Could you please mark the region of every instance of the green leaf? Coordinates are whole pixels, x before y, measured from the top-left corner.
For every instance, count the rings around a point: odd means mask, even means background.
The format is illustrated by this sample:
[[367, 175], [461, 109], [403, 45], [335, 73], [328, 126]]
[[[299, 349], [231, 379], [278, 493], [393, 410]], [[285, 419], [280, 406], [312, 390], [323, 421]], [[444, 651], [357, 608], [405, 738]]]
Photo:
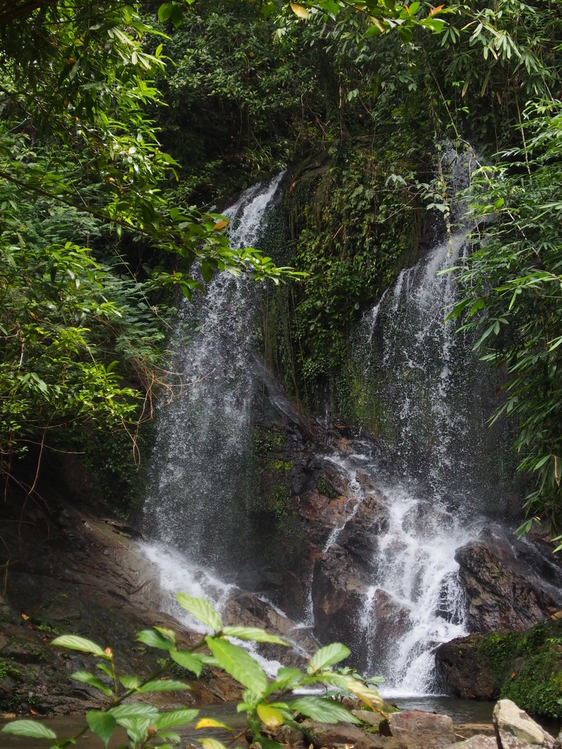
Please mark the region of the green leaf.
[[153, 630], [144, 630], [137, 633], [136, 638], [139, 641], [151, 647], [157, 648], [170, 651], [175, 648], [175, 644], [167, 638], [163, 636], [159, 633]]
[[115, 717], [105, 712], [91, 710], [86, 715], [86, 719], [89, 727], [92, 732], [99, 736], [104, 743], [106, 747], [117, 725]]
[[161, 5], [158, 10], [158, 18], [161, 23], [166, 22], [171, 17], [173, 9], [173, 4], [170, 2], [166, 2]]
[[7, 733], [11, 733], [15, 735], [41, 739], [56, 739], [56, 735], [53, 731], [37, 721], [27, 720], [19, 720], [8, 723], [3, 727], [2, 732]]
[[267, 687], [267, 679], [265, 673], [261, 667], [245, 650], [222, 639], [215, 640], [211, 637], [206, 637], [207, 644], [218, 661], [220, 666], [238, 681], [257, 695], [263, 695]]
[[174, 680], [163, 679], [161, 680], [155, 680], [147, 682], [145, 685], [137, 689], [137, 693], [159, 692], [168, 691], [174, 691], [191, 690], [190, 686], [182, 682]]
[[[182, 741], [180, 735], [175, 732], [159, 732], [158, 735], [159, 738], [168, 739], [172, 741], [176, 744], [178, 744]], [[161, 747], [166, 745], [158, 745]]]
[[257, 642], [272, 643], [285, 646], [289, 646], [289, 643], [277, 636], [268, 633], [263, 629], [251, 627], [233, 626], [225, 626], [222, 631], [224, 635]]
[[189, 709], [180, 709], [169, 712], [162, 713], [154, 723], [154, 726], [157, 730], [184, 725], [192, 721], [199, 714], [199, 710]]
[[173, 630], [166, 628], [156, 626], [153, 628], [167, 639], [176, 644], [176, 634]]
[[198, 678], [201, 674], [203, 666], [203, 661], [195, 655], [187, 651], [170, 650], [170, 655], [176, 663], [194, 673]]
[[315, 720], [327, 723], [349, 722], [350, 723], [359, 723], [361, 722], [350, 713], [340, 704], [330, 699], [326, 699], [314, 696], [308, 696], [296, 699], [289, 703], [290, 709], [297, 711]]
[[141, 682], [140, 677], [136, 676], [118, 676], [119, 680], [122, 685], [128, 690], [137, 688]]
[[112, 696], [113, 694], [112, 690], [98, 678], [93, 675], [92, 673], [84, 671], [79, 671], [72, 674], [70, 678], [82, 683], [85, 683], [101, 691], [108, 696]]
[[185, 594], [179, 593], [176, 598], [181, 607], [185, 609], [197, 619], [209, 627], [216, 632], [221, 630], [222, 626], [222, 621], [220, 616], [206, 599], [192, 597]]
[[311, 660], [310, 664], [313, 671], [316, 671], [339, 662], [350, 656], [351, 652], [346, 646], [340, 643], [333, 643], [326, 646], [317, 651]]
[[96, 663], [96, 668], [100, 670], [111, 679], [113, 678], [113, 675], [111, 671], [108, 666], [104, 663]]
[[110, 658], [99, 645], [87, 639], [73, 635], [64, 635], [57, 638], [50, 643], [53, 646], [58, 646], [73, 650], [89, 653], [103, 658], [110, 661]]
[[203, 745], [204, 749], [226, 749], [225, 745], [221, 742], [213, 738], [202, 738], [197, 740]]
[[208, 262], [203, 262], [201, 265], [201, 271], [204, 279], [206, 283], [209, 283], [213, 276], [213, 269]]
[[157, 720], [160, 714], [158, 709], [151, 705], [135, 703], [131, 704], [126, 704], [111, 708], [107, 712], [112, 715], [119, 722], [125, 718], [131, 718], [140, 717], [152, 720]]

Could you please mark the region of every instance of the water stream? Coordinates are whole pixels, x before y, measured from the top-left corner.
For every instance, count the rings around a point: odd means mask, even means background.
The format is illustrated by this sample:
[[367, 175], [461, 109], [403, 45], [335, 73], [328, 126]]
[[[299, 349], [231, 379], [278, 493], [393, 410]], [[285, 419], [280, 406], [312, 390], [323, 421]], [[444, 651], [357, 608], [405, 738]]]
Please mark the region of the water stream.
[[[435, 690], [433, 651], [436, 645], [466, 633], [464, 603], [454, 559], [455, 549], [477, 536], [482, 526], [482, 511], [492, 500], [497, 507], [498, 466], [489, 466], [490, 445], [485, 426], [486, 412], [484, 381], [467, 341], [455, 333], [455, 323], [444, 321], [444, 310], [455, 300], [456, 284], [453, 274], [437, 275], [453, 266], [466, 247], [462, 230], [439, 244], [414, 267], [401, 271], [395, 284], [364, 317], [354, 337], [353, 358], [364, 379], [375, 384], [381, 434], [377, 450], [369, 440], [357, 442], [353, 453], [332, 449], [318, 457], [340, 474], [346, 487], [345, 517], [332, 531], [323, 548], [328, 556], [374, 486], [378, 489], [386, 518], [384, 530], [373, 541], [370, 578], [356, 622], [366, 644], [363, 671], [385, 675], [387, 682], [383, 692], [390, 696], [432, 694]], [[207, 597], [221, 609], [236, 586], [236, 573], [248, 560], [252, 529], [244, 499], [247, 495], [252, 405], [265, 377], [254, 354], [255, 283], [223, 274], [214, 278], [202, 300], [182, 306], [172, 345], [176, 353], [175, 368], [183, 372], [183, 390], [169, 405], [161, 406], [145, 511], [148, 542], [142, 549], [160, 571], [166, 609], [188, 625], [197, 626], [174, 602], [173, 595], [177, 590]], [[258, 243], [268, 213], [278, 194], [281, 176], [245, 191], [229, 210], [232, 242], [240, 246]], [[314, 624], [312, 595], [308, 594], [303, 626]], [[267, 669], [272, 673], [279, 664], [270, 662]]]

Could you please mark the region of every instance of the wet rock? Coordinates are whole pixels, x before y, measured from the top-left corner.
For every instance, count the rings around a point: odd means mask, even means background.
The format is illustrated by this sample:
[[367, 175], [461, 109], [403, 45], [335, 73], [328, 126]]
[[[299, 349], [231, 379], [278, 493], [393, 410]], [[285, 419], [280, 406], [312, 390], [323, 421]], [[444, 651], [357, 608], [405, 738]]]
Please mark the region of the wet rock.
[[[72, 506], [57, 506], [52, 499], [54, 522], [47, 517], [42, 523], [23, 523], [21, 547], [27, 551], [9, 571], [6, 598], [0, 600], [0, 674], [0, 711], [21, 714], [32, 710], [39, 714], [81, 713], [100, 706], [99, 693], [85, 685], [79, 685], [68, 677], [76, 670], [95, 670], [94, 660], [89, 656], [51, 647], [50, 643], [57, 634], [78, 634], [113, 649], [120, 672], [147, 675], [157, 668], [158, 651], [140, 646], [134, 635], [139, 631], [156, 625], [176, 630], [181, 648], [193, 645], [196, 637], [170, 616], [159, 611], [161, 604], [157, 573], [127, 535], [102, 520], [82, 513]], [[192, 683], [192, 691], [168, 695], [178, 705], [238, 698], [240, 689], [230, 677], [224, 679], [224, 673], [207, 670], [204, 679]], [[3, 538], [8, 547], [18, 548], [18, 523], [6, 523]], [[21, 505], [15, 505], [13, 514], [21, 515]], [[2, 509], [6, 514], [10, 510], [7, 502]], [[57, 523], [58, 518], [64, 518], [64, 526]]]
[[388, 509], [385, 507], [382, 492], [375, 492], [364, 498], [359, 505], [355, 514], [345, 525], [338, 537], [338, 544], [352, 554], [362, 566], [372, 574], [377, 572], [374, 566], [375, 549], [378, 542], [378, 536], [382, 534], [388, 529], [389, 523]]
[[377, 729], [378, 731], [380, 724], [387, 718], [377, 711], [365, 710], [351, 710], [352, 714], [364, 723], [365, 723]]
[[231, 595], [226, 604], [223, 614], [224, 623], [228, 625], [241, 625], [262, 628], [285, 639], [294, 644], [292, 648], [269, 644], [257, 644], [258, 652], [265, 657], [275, 659], [287, 666], [303, 667], [306, 662], [306, 655], [312, 655], [320, 646], [310, 629], [297, 627], [293, 621], [278, 611], [271, 605], [248, 592], [236, 590]]
[[405, 749], [405, 744], [395, 737], [387, 737], [376, 734], [366, 734], [359, 726], [347, 723], [328, 724], [307, 720], [300, 725], [307, 742], [317, 749], [341, 749], [345, 746], [351, 746], [357, 749]]
[[497, 742], [495, 736], [477, 734], [466, 740], [457, 742], [449, 746], [448, 749], [498, 749]]
[[499, 749], [525, 749], [530, 746], [538, 746], [547, 749], [553, 749], [555, 741], [553, 737], [549, 734], [524, 711], [519, 708], [512, 700], [502, 699], [497, 702], [493, 714], [493, 720]]
[[468, 603], [467, 625], [472, 632], [514, 631], [523, 631], [550, 614], [551, 610], [556, 609], [557, 604], [550, 594], [540, 588], [537, 579], [523, 562], [518, 559], [512, 547], [502, 539], [484, 539], [469, 544], [457, 550], [455, 557], [460, 566], [459, 573], [461, 584], [466, 592]]
[[399, 639], [411, 629], [412, 623], [410, 616], [410, 610], [398, 601], [390, 594], [383, 590], [379, 589], [375, 592], [373, 609], [374, 611], [374, 622], [373, 630], [375, 634], [375, 644], [378, 640], [383, 643]]
[[562, 674], [562, 647], [558, 644], [562, 636], [562, 620], [549, 617], [525, 632], [510, 632], [485, 634], [477, 633], [439, 646], [435, 652], [438, 672], [454, 694], [465, 698], [496, 699], [501, 696], [511, 698], [531, 714], [557, 714], [559, 710], [558, 699]]
[[427, 540], [432, 538], [446, 530], [452, 530], [454, 526], [454, 520], [452, 515], [437, 508], [432, 503], [420, 501], [413, 506], [404, 516], [403, 525], [404, 530], [416, 536]]
[[359, 663], [365, 651], [365, 644], [360, 629], [357, 625], [361, 610], [366, 599], [366, 593], [369, 582], [365, 570], [360, 567], [346, 550], [335, 543], [326, 553], [322, 554], [315, 565], [312, 590], [315, 625], [315, 634], [320, 642], [331, 642], [338, 641], [345, 642], [350, 648], [354, 656], [353, 662]]
[[492, 672], [489, 660], [482, 651], [481, 647], [486, 640], [486, 635], [478, 633], [464, 638], [457, 638], [438, 647], [435, 654], [438, 673], [456, 695], [466, 699], [481, 699], [490, 700], [498, 697], [498, 688], [496, 677]]
[[455, 741], [455, 737], [453, 721], [449, 716], [414, 710], [390, 714], [388, 720], [389, 728], [392, 736], [397, 738], [410, 749], [444, 749]]

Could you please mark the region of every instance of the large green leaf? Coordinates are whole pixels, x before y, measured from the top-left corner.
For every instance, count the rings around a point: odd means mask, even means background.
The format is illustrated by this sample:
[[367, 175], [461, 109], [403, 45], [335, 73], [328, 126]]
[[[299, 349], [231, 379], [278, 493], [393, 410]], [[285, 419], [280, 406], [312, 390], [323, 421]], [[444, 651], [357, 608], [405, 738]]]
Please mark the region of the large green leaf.
[[223, 628], [223, 634], [231, 637], [258, 642], [280, 644], [278, 645], [289, 646], [289, 643], [277, 636], [268, 633], [263, 629], [251, 627], [233, 626], [227, 626]]
[[263, 695], [267, 687], [267, 679], [265, 673], [261, 667], [245, 650], [222, 639], [215, 640], [211, 637], [207, 637], [206, 642], [222, 668], [226, 671], [238, 681], [257, 695]]
[[222, 627], [222, 621], [220, 616], [207, 600], [193, 597], [180, 593], [176, 595], [177, 602], [186, 610], [204, 624], [211, 628], [213, 631], [218, 632]]
[[86, 715], [86, 719], [89, 727], [92, 732], [99, 736], [104, 743], [106, 747], [117, 725], [115, 717], [106, 712], [97, 711], [91, 710]]
[[27, 720], [19, 720], [8, 723], [1, 730], [6, 733], [11, 733], [15, 735], [41, 739], [56, 739], [56, 735], [53, 731], [37, 721]]
[[167, 650], [175, 649], [175, 643], [158, 632], [151, 630], [144, 630], [137, 633], [136, 638], [139, 641], [151, 647]]
[[313, 657], [310, 662], [312, 670], [316, 671], [339, 662], [350, 656], [351, 652], [346, 646], [340, 643], [333, 643], [318, 650]]
[[162, 713], [154, 723], [155, 728], [159, 730], [184, 725], [192, 721], [199, 714], [199, 710], [189, 709], [180, 709], [169, 712]]
[[99, 678], [95, 677], [92, 673], [84, 671], [79, 671], [72, 674], [70, 678], [80, 682], [85, 683], [101, 691], [108, 696], [112, 696], [113, 694], [112, 690], [103, 682]]
[[141, 681], [140, 677], [136, 676], [128, 676], [124, 675], [118, 677], [120, 682], [127, 690], [132, 689], [136, 689], [140, 685]]
[[171, 650], [170, 655], [176, 663], [194, 673], [199, 677], [202, 671], [203, 666], [203, 662], [199, 656], [186, 651]]
[[87, 639], [73, 635], [64, 635], [57, 638], [49, 644], [92, 654], [109, 660], [110, 658], [99, 645]]
[[109, 709], [107, 712], [112, 715], [118, 722], [124, 718], [142, 717], [156, 721], [160, 714], [158, 709], [151, 705], [135, 703], [130, 704], [125, 704]]
[[299, 669], [293, 668], [280, 668], [277, 674], [277, 678], [274, 682], [270, 683], [266, 691], [266, 697], [276, 691], [289, 689], [298, 683], [305, 676]]
[[305, 696], [292, 701], [288, 703], [290, 708], [303, 714], [315, 720], [327, 723], [349, 722], [350, 723], [359, 723], [361, 722], [340, 704], [332, 700], [313, 696]]
[[157, 692], [170, 691], [174, 691], [191, 690], [190, 686], [180, 681], [167, 679], [160, 680], [156, 680], [150, 681], [136, 690], [139, 693]]
[[149, 726], [153, 723], [148, 717], [134, 716], [132, 717], [122, 717], [117, 721], [122, 727], [126, 728], [128, 736], [133, 742], [136, 747], [139, 742], [141, 742], [145, 739]]

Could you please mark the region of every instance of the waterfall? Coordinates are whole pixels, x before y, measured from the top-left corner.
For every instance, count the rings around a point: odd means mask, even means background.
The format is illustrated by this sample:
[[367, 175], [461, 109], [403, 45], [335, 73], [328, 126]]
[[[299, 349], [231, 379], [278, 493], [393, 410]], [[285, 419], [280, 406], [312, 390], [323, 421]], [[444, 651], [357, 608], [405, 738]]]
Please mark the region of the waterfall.
[[[476, 362], [471, 341], [456, 332], [456, 324], [443, 319], [456, 298], [456, 279], [449, 271], [466, 251], [466, 232], [460, 231], [439, 243], [413, 267], [401, 271], [395, 283], [364, 316], [352, 340], [354, 371], [373, 400], [379, 439], [354, 440], [345, 448], [327, 440], [304, 471], [314, 483], [314, 471], [326, 466], [340, 476], [346, 499], [340, 515], [303, 572], [302, 620], [320, 630], [314, 596], [318, 565], [350, 548], [351, 527], [361, 523], [362, 510], [376, 505], [380, 523], [354, 559], [360, 559], [357, 580], [365, 581], [358, 609], [350, 613], [354, 631], [341, 635], [360, 640], [361, 670], [388, 679], [382, 692], [389, 696], [431, 694], [435, 689], [433, 652], [436, 645], [467, 633], [464, 603], [454, 551], [479, 535], [490, 507], [501, 505], [502, 466], [493, 443], [499, 437], [485, 426], [494, 388]], [[145, 529], [150, 540], [142, 548], [159, 570], [165, 609], [191, 627], [198, 626], [173, 600], [176, 591], [209, 598], [220, 610], [239, 589], [240, 570], [263, 567], [273, 580], [288, 571], [270, 565], [290, 563], [291, 557], [274, 556], [268, 536], [257, 554], [252, 519], [252, 419], [260, 396], [267, 391], [269, 404], [298, 428], [298, 417], [256, 357], [255, 324], [259, 295], [254, 282], [223, 273], [215, 277], [197, 302], [182, 305], [170, 347], [175, 353], [173, 367], [182, 375], [182, 385], [171, 402], [160, 405], [145, 506]], [[246, 190], [227, 211], [231, 241], [239, 246], [259, 243], [283, 175]], [[308, 539], [297, 535], [292, 543], [304, 547]], [[265, 664], [272, 673], [279, 663]]]
[[[247, 508], [243, 501], [250, 478], [251, 415], [253, 398], [261, 386], [261, 372], [254, 354], [254, 319], [257, 292], [255, 282], [225, 272], [214, 277], [204, 294], [192, 303], [183, 302], [170, 346], [174, 352], [173, 368], [181, 373], [182, 386], [171, 402], [162, 404], [158, 410], [155, 446], [151, 458], [144, 512], [144, 526], [151, 541], [145, 548], [145, 553], [160, 569], [162, 587], [171, 594], [179, 590], [207, 596], [219, 606], [228, 594], [237, 567], [244, 561], [248, 546]], [[268, 182], [256, 185], [245, 191], [224, 213], [230, 220], [229, 232], [232, 244], [239, 247], [256, 245], [263, 232], [267, 211], [276, 198], [283, 173]], [[169, 603], [175, 615], [181, 611]]]
[[[354, 340], [354, 362], [364, 380], [376, 384], [376, 410], [380, 418], [382, 453], [373, 454], [370, 443], [356, 443], [354, 454], [331, 458], [347, 481], [352, 502], [347, 519], [330, 536], [325, 551], [335, 544], [373, 485], [379, 488], [385, 515], [385, 528], [374, 541], [369, 580], [358, 622], [364, 641], [365, 667], [370, 674], [382, 673], [387, 681], [382, 691], [388, 696], [429, 694], [435, 689], [433, 650], [438, 644], [466, 634], [464, 595], [458, 579], [455, 549], [477, 537], [483, 526], [482, 507], [497, 501], [497, 482], [487, 464], [485, 396], [486, 376], [471, 350], [472, 342], [457, 333], [455, 322], [444, 320], [456, 297], [455, 275], [448, 272], [466, 250], [466, 232], [460, 231], [437, 245], [421, 262], [400, 272], [395, 284], [363, 318]], [[369, 478], [371, 487], [364, 488], [356, 477], [358, 470]]]

